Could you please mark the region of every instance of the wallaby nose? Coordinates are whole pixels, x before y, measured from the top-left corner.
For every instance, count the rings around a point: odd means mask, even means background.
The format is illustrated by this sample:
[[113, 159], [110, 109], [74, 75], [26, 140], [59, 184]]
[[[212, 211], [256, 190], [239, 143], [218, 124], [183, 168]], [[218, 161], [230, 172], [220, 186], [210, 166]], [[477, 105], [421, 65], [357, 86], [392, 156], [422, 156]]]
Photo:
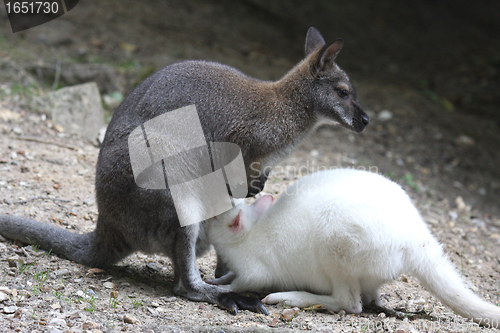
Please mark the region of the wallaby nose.
[[362, 122], [363, 125], [366, 126], [367, 126], [369, 122], [369, 118], [367, 114], [363, 114], [361, 118]]

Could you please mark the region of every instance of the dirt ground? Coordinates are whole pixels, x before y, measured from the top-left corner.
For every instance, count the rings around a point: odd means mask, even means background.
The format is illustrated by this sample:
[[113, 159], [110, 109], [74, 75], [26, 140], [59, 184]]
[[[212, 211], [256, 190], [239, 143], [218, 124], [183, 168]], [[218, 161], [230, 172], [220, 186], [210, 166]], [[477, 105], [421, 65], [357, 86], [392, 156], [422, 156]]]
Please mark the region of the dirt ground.
[[[339, 127], [322, 127], [272, 173], [264, 191], [276, 196], [300, 176], [326, 168], [364, 168], [385, 175], [401, 184], [409, 193], [429, 227], [474, 292], [493, 304], [500, 305], [500, 143], [497, 118], [493, 114], [498, 111], [499, 72], [496, 42], [486, 43], [492, 25], [477, 26], [476, 21], [459, 20], [450, 14], [442, 14], [440, 23], [449, 30], [476, 36], [470, 45], [457, 45], [458, 36], [446, 38], [415, 36], [418, 45], [413, 46], [410, 37], [413, 15], [382, 16], [383, 8], [373, 9], [375, 18], [366, 23], [351, 4], [346, 7], [337, 27], [346, 39], [346, 45], [338, 59], [339, 65], [347, 70], [356, 84], [360, 101], [371, 117], [371, 123], [362, 134], [355, 134]], [[94, 179], [98, 148], [87, 139], [62, 131], [47, 115], [34, 112], [27, 101], [34, 96], [50, 90], [30, 68], [55, 67], [57, 63], [108, 64], [113, 70], [108, 87], [125, 94], [139, 81], [155, 69], [182, 59], [208, 59], [228, 64], [261, 79], [276, 80], [299, 60], [308, 19], [291, 21], [278, 15], [271, 0], [267, 11], [262, 11], [257, 0], [236, 4], [223, 1], [152, 1], [147, 7], [137, 1], [82, 1], [73, 11], [50, 23], [15, 35], [10, 32], [4, 10], [0, 8], [0, 212], [30, 217], [81, 233], [93, 230], [98, 212], [94, 200]], [[0, 329], [6, 332], [110, 332], [114, 331], [149, 332], [284, 332], [295, 330], [327, 332], [489, 332], [486, 328], [474, 325], [455, 314], [419, 285], [415, 278], [404, 276], [383, 288], [382, 297], [388, 312], [349, 315], [316, 309], [301, 310], [290, 320], [282, 319], [283, 306], [268, 306], [269, 317], [245, 311], [233, 316], [211, 304], [190, 302], [172, 295], [172, 267], [168, 257], [134, 254], [109, 271], [97, 270], [0, 238]], [[457, 54], [444, 62], [407, 58], [425, 40], [433, 47]], [[403, 49], [400, 53], [370, 60], [366, 53], [377, 54], [377, 48], [383, 48], [382, 34]], [[212, 252], [197, 261], [203, 278], [213, 277], [216, 255]], [[427, 11], [424, 4], [417, 12], [427, 13], [422, 22], [431, 22], [446, 10]], [[475, 60], [460, 56], [477, 49], [475, 43], [487, 45], [475, 53]], [[360, 20], [351, 30], [347, 17]], [[374, 27], [364, 37], [363, 30], [369, 22]], [[326, 31], [325, 37], [336, 38], [336, 32]], [[389, 28], [401, 24], [401, 32]], [[324, 20], [317, 24], [320, 29], [326, 25]]]

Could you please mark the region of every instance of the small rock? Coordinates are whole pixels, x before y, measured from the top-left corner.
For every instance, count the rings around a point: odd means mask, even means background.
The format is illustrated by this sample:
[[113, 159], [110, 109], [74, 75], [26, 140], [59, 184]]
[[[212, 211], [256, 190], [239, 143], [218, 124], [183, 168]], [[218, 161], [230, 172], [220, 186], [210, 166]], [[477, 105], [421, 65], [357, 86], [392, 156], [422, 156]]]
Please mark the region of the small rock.
[[153, 271], [158, 271], [159, 269], [156, 264], [155, 262], [150, 262], [152, 263], [149, 263], [145, 266], [149, 269]]
[[449, 213], [448, 213], [451, 219], [453, 220], [457, 220], [458, 218], [458, 214], [454, 211], [449, 211]]
[[105, 133], [106, 133], [107, 127], [102, 127], [99, 129], [98, 138], [98, 142], [100, 145], [104, 141]]
[[115, 298], [115, 299], [118, 298], [119, 294], [120, 293], [116, 290], [114, 290], [110, 293], [110, 297]]
[[18, 306], [8, 306], [3, 308], [3, 312], [6, 314], [11, 314], [15, 313], [18, 308], [16, 307]]
[[151, 302], [151, 306], [156, 308], [160, 306], [157, 302], [153, 301]]
[[158, 317], [158, 314], [155, 309], [154, 309], [150, 307], [147, 308], [148, 312], [152, 315], [150, 316], [157, 317]]
[[338, 313], [339, 316], [341, 317], [345, 317], [346, 315], [346, 314], [345, 310], [340, 310]]
[[383, 110], [379, 112], [377, 116], [377, 119], [383, 122], [391, 120], [393, 117], [393, 113], [391, 111], [387, 110]]
[[61, 318], [54, 318], [49, 321], [49, 325], [56, 326], [62, 328], [67, 327], [67, 324], [65, 320]]
[[61, 276], [65, 275], [70, 274], [70, 272], [69, 270], [64, 268], [65, 269], [61, 269], [51, 272], [49, 275], [50, 278], [55, 279]]
[[105, 288], [110, 289], [116, 289], [116, 285], [114, 283], [107, 281], [109, 282], [104, 282], [103, 285]]
[[462, 197], [460, 196], [458, 196], [455, 200], [455, 202], [459, 211], [470, 211], [471, 206], [466, 205]]
[[59, 283], [55, 285], [54, 285], [53, 289], [57, 291], [63, 290], [65, 289], [65, 285], [63, 283]]
[[475, 143], [474, 139], [465, 135], [461, 135], [456, 139], [456, 143], [463, 146], [473, 146]]
[[[44, 301], [48, 303], [50, 303], [56, 299], [55, 297], [51, 296], [47, 296], [43, 298]], [[61, 307], [59, 303], [55, 303], [50, 306], [50, 307], [54, 309], [62, 308]]]
[[4, 198], [3, 202], [8, 205], [10, 205], [14, 202], [12, 200], [8, 198]]
[[60, 309], [61, 309], [61, 304], [59, 303], [55, 303], [50, 306], [50, 307], [55, 310]]
[[57, 124], [54, 126], [54, 129], [59, 133], [63, 133], [64, 131], [64, 129], [61, 125]]
[[141, 324], [139, 320], [133, 316], [129, 314], [125, 314], [123, 317], [123, 321], [126, 323], [132, 324], [136, 324], [140, 325]]
[[400, 278], [402, 282], [408, 283], [408, 278], [404, 275], [402, 275], [401, 278]]
[[17, 267], [19, 263], [20, 264], [23, 264], [24, 262], [21, 257], [16, 256], [12, 256], [14, 257], [10, 257], [7, 259], [9, 267]]
[[99, 326], [99, 324], [95, 322], [89, 321], [87, 321], [83, 323], [82, 326], [83, 329], [88, 330], [97, 329]]
[[385, 313], [382, 312], [378, 314], [377, 317], [382, 319], [386, 317]]
[[422, 298], [419, 298], [413, 301], [415, 302], [412, 303], [417, 304], [425, 304], [426, 302], [426, 300]]
[[2, 292], [9, 295], [13, 292], [7, 287], [3, 286], [1, 287], [0, 288], [0, 292]]
[[105, 273], [105, 270], [97, 268], [92, 268], [87, 271], [88, 274], [100, 274]]
[[75, 295], [82, 298], [87, 299], [91, 298], [91, 297], [81, 290], [77, 290], [75, 293]]
[[9, 299], [9, 298], [8, 294], [4, 293], [5, 292], [0, 292], [0, 303], [8, 299]]
[[293, 317], [301, 310], [297, 307], [293, 307], [295, 308], [288, 309], [284, 309], [281, 314], [280, 317], [281, 319], [285, 321], [289, 321], [293, 319]]

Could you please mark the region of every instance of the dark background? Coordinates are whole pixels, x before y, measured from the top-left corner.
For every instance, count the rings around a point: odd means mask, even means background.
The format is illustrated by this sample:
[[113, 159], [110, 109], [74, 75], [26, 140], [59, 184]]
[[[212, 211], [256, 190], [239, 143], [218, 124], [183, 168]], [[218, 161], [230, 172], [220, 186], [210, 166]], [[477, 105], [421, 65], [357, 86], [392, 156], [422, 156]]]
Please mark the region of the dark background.
[[[80, 1], [72, 11], [44, 25], [15, 34], [11, 32], [4, 8], [0, 9], [0, 51], [0, 56], [7, 56], [31, 73], [35, 79], [21, 82], [25, 85], [46, 81], [45, 88], [52, 88], [57, 65], [63, 63], [63, 73], [68, 64], [106, 64], [111, 68], [105, 85], [100, 85], [102, 94], [118, 91], [125, 95], [140, 81], [155, 70], [174, 62], [186, 59], [207, 59], [231, 65], [250, 75], [263, 79], [277, 80], [302, 58], [306, 31], [311, 26], [318, 28], [327, 41], [339, 37], [345, 38], [345, 45], [337, 60], [339, 65], [348, 72], [357, 88], [362, 104], [372, 117], [372, 122], [361, 138], [370, 139], [361, 155], [384, 168], [384, 163], [398, 163], [396, 173], [414, 172], [415, 177], [425, 183], [435, 182], [442, 192], [453, 186], [456, 191], [452, 195], [468, 196], [471, 203], [488, 202], [488, 207], [497, 208], [500, 195], [500, 137], [497, 130], [500, 125], [500, 1], [339, 1], [207, 0], [154, 0], [144, 1], [122, 0]], [[390, 123], [377, 122], [376, 116], [384, 109], [389, 109], [394, 116]], [[65, 82], [63, 77], [57, 86], [79, 83], [75, 81]], [[12, 85], [15, 80], [7, 75], [2, 79]], [[419, 178], [420, 167], [430, 171]], [[90, 74], [81, 81], [97, 79]]]

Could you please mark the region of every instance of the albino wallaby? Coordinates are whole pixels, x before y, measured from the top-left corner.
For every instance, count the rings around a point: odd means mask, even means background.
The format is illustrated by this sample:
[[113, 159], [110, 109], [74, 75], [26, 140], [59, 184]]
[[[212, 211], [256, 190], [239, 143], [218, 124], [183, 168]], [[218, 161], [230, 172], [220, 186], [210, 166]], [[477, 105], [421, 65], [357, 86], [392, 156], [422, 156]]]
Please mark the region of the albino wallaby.
[[500, 323], [500, 308], [484, 301], [470, 291], [443, 252], [442, 247], [432, 235], [407, 195], [399, 185], [377, 174], [354, 170], [331, 170], [313, 174], [301, 179], [287, 189], [278, 201], [271, 207], [272, 197], [268, 195], [260, 198], [249, 207], [242, 204], [210, 220], [208, 235], [217, 252], [229, 266], [231, 273], [209, 282], [216, 284], [230, 284], [230, 290], [235, 292], [250, 291], [285, 291], [270, 294], [261, 301], [266, 304], [284, 303], [290, 306], [304, 307], [321, 304], [333, 311], [344, 310], [351, 313], [361, 313], [363, 304], [368, 305], [373, 301], [380, 306], [380, 286], [404, 273], [416, 276], [425, 287], [431, 291], [443, 302], [459, 314], [487, 326], [499, 327]]
[[[357, 100], [355, 91], [346, 73], [340, 69], [334, 61], [344, 42], [339, 38], [327, 44], [317, 29], [310, 28], [306, 38], [306, 57], [277, 82], [265, 82], [247, 76], [233, 68], [216, 63], [201, 61], [187, 61], [169, 65], [146, 79], [131, 92], [116, 110], [108, 127], [98, 158], [96, 176], [96, 198], [99, 214], [95, 231], [87, 234], [77, 234], [29, 219], [5, 215], [0, 216], [0, 234], [8, 238], [37, 244], [42, 248], [61, 254], [71, 260], [91, 266], [107, 267], [136, 251], [165, 254], [172, 260], [174, 268], [174, 293], [196, 301], [216, 303], [234, 313], [238, 307], [262, 312], [266, 311], [258, 299], [243, 297], [202, 281], [194, 259], [210, 248], [205, 236], [205, 222], [181, 227], [169, 190], [149, 190], [136, 185], [131, 166], [128, 143], [129, 134], [136, 128], [147, 121], [167, 112], [195, 104], [207, 142], [231, 142], [240, 147], [244, 161], [249, 186], [248, 195], [252, 196], [260, 192], [266, 180], [269, 167], [285, 156], [322, 121], [332, 121], [356, 132], [361, 132], [368, 123], [368, 118]], [[223, 271], [223, 265], [218, 265], [219, 271]]]

